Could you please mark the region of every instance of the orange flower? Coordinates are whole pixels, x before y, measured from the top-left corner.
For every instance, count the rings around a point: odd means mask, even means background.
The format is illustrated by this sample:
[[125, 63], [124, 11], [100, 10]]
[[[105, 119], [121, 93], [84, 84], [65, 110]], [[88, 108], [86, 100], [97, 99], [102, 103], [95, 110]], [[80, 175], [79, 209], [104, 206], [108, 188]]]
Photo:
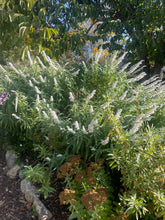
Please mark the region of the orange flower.
[[91, 168], [94, 170], [96, 170], [100, 169], [100, 167], [97, 163], [91, 162], [89, 166]]
[[93, 175], [93, 171], [91, 167], [88, 167], [87, 169], [87, 173], [88, 177], [94, 176]]
[[61, 171], [57, 174], [57, 178], [63, 178], [67, 176], [69, 174], [75, 174], [76, 172], [76, 170], [72, 168], [72, 163], [68, 162], [64, 163], [59, 169]]
[[84, 181], [87, 176], [86, 172], [84, 171], [86, 170], [82, 170], [78, 172], [74, 179], [74, 181], [82, 183], [83, 181], [84, 183]]
[[99, 193], [94, 190], [89, 190], [86, 192], [87, 193], [81, 196], [81, 201], [84, 205], [87, 210], [91, 210], [90, 209], [94, 210], [96, 205], [101, 203], [102, 201], [101, 196], [100, 198]]
[[88, 190], [85, 194], [81, 196], [81, 201], [84, 205], [87, 210], [88, 210], [92, 209], [93, 211], [96, 205], [101, 203], [102, 202], [107, 200], [107, 196], [106, 189], [105, 187], [100, 187], [95, 190]]
[[59, 197], [60, 201], [60, 205], [63, 205], [67, 203], [65, 202], [72, 202], [74, 205], [76, 201], [75, 198], [75, 190], [73, 190], [65, 189], [64, 191], [60, 192]]
[[102, 201], [106, 201], [107, 199], [107, 195], [106, 188], [104, 187], [98, 187], [96, 190], [96, 192], [98, 192], [102, 199]]
[[81, 159], [81, 155], [77, 155], [73, 156], [69, 158], [69, 162], [72, 163], [72, 166], [75, 167], [79, 166]]
[[93, 175], [93, 170], [97, 170], [101, 167], [98, 166], [98, 164], [91, 162], [89, 167], [87, 169], [87, 174], [88, 178], [87, 183], [88, 185], [95, 186], [96, 184], [96, 179]]
[[92, 186], [96, 186], [96, 178], [93, 177], [89, 177], [87, 183], [87, 184]]

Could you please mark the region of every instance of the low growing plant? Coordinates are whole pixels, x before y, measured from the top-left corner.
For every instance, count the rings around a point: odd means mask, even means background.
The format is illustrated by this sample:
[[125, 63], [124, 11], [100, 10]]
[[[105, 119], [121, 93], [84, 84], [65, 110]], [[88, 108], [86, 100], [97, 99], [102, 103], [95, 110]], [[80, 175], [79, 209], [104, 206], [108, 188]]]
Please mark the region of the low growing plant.
[[66, 189], [59, 194], [60, 204], [66, 204], [70, 203], [70, 210], [72, 213], [69, 219], [75, 219], [73, 218], [82, 219], [98, 219], [100, 218], [105, 219], [109, 219], [110, 215], [114, 210], [114, 202], [113, 188], [111, 184], [111, 180], [109, 175], [105, 173], [103, 166], [104, 160], [102, 159], [98, 159], [97, 162], [86, 162], [82, 160], [80, 155], [76, 155], [68, 158], [68, 162], [65, 162], [59, 169], [59, 173], [57, 174], [57, 178], [65, 178], [66, 184]]

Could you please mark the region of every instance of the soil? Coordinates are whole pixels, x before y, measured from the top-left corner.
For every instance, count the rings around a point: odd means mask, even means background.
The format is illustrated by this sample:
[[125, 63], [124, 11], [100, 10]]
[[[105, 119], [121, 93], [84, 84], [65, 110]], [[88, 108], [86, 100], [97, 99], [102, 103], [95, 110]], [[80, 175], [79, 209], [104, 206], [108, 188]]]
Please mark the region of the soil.
[[[9, 179], [6, 175], [7, 171], [4, 152], [0, 148], [0, 220], [36, 220], [38, 219], [36, 215], [35, 211], [31, 204], [26, 201], [20, 189], [20, 181], [19, 177], [18, 177], [13, 180]], [[56, 178], [56, 174], [55, 173], [52, 179], [52, 185], [50, 185], [56, 189], [56, 191], [52, 194], [50, 194], [46, 200], [44, 200], [41, 195], [41, 200], [47, 208], [51, 211], [52, 215], [53, 215], [52, 220], [67, 220], [70, 214], [68, 207], [64, 205], [60, 205], [59, 198], [58, 199], [59, 193], [63, 190], [65, 186], [64, 182], [60, 181]]]

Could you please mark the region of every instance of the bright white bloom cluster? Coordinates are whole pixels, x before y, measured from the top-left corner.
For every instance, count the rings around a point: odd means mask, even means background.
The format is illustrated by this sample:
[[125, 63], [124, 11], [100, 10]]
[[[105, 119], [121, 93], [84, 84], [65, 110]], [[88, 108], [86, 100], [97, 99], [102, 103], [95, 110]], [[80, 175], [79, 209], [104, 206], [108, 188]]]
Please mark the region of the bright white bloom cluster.
[[150, 98], [156, 97], [156, 96], [160, 95], [165, 92], [164, 90], [159, 90], [159, 91], [151, 95]]
[[94, 111], [93, 108], [93, 107], [91, 104], [89, 111], [91, 115]]
[[156, 75], [155, 75], [149, 79], [144, 81], [144, 82], [140, 84], [143, 86], [145, 86], [150, 84], [156, 80], [159, 80], [160, 79], [158, 74]]
[[70, 62], [66, 62], [66, 64], [64, 66], [66, 67], [69, 63]]
[[128, 82], [128, 83], [133, 82], [139, 81], [140, 79], [145, 78], [143, 77], [147, 75], [145, 74], [147, 73], [143, 72], [142, 73], [137, 76], [137, 77], [129, 79]]
[[0, 68], [3, 72], [7, 72], [6, 71], [0, 64]]
[[139, 129], [141, 126], [143, 122], [143, 120], [142, 120], [144, 116], [142, 113], [136, 120], [132, 128], [129, 132], [132, 134], [136, 133]]
[[33, 76], [32, 79], [36, 84], [40, 84], [39, 80], [38, 82]]
[[27, 53], [30, 64], [31, 65], [33, 65], [33, 62], [30, 55], [30, 54], [29, 50]]
[[146, 106], [141, 106], [140, 109], [142, 110], [149, 109], [155, 106], [156, 104], [157, 103], [152, 103]]
[[15, 103], [15, 112], [17, 112], [18, 102], [18, 96], [16, 96]]
[[87, 96], [87, 100], [89, 100], [93, 98], [96, 92], [96, 90], [93, 90], [92, 93]]
[[20, 118], [20, 117], [13, 113], [12, 115], [15, 119], [19, 120]]
[[143, 122], [143, 120], [138, 120], [134, 125], [130, 131], [131, 134], [133, 134], [137, 132], [141, 126]]
[[39, 108], [37, 107], [36, 108], [36, 109], [39, 113]]
[[71, 133], [75, 134], [75, 131], [71, 128], [68, 126], [67, 125], [67, 130]]
[[48, 161], [50, 161], [52, 160], [48, 157], [44, 158]]
[[20, 72], [15, 68], [13, 64], [9, 62], [9, 65], [16, 73], [20, 75]]
[[46, 55], [45, 51], [42, 51], [42, 53], [46, 61], [49, 62], [48, 56]]
[[125, 115], [124, 118], [131, 117], [133, 116], [130, 114], [129, 115]]
[[37, 94], [36, 102], [37, 106], [40, 102], [40, 99], [39, 94]]
[[34, 86], [31, 80], [29, 80], [29, 84], [31, 88], [32, 87]]
[[128, 104], [129, 103], [135, 100], [135, 96], [133, 94], [133, 96], [127, 99]]
[[7, 81], [11, 83], [12, 81], [7, 74], [6, 76], [5, 74]]
[[45, 118], [48, 118], [48, 116], [46, 112], [44, 111], [42, 111], [43, 114]]
[[83, 134], [88, 134], [88, 133], [85, 128], [86, 127], [82, 126], [82, 130]]
[[105, 109], [113, 102], [114, 102], [114, 99], [113, 99], [107, 103], [106, 103], [101, 106], [104, 110]]
[[62, 157], [64, 155], [61, 154], [59, 154], [55, 157]]
[[126, 68], [127, 70], [127, 68], [131, 63], [132, 62], [127, 62], [129, 63], [125, 64], [119, 72], [120, 73], [122, 73]]
[[86, 70], [87, 70], [87, 67], [84, 61], [82, 61], [82, 63]]
[[115, 118], [117, 121], [120, 117], [120, 115], [122, 111], [122, 109], [118, 109], [117, 113], [116, 113]]
[[44, 79], [42, 75], [39, 75], [39, 77], [41, 81], [41, 82], [45, 83], [46, 81], [46, 76]]
[[74, 124], [75, 127], [78, 131], [80, 128], [78, 121], [75, 121]]
[[55, 69], [55, 70], [59, 70], [58, 69], [54, 64], [50, 58], [50, 57], [46, 55], [45, 51], [42, 51], [42, 53], [45, 59], [49, 64], [49, 65]]
[[89, 133], [93, 133], [94, 129], [94, 127], [91, 123], [90, 125], [89, 123], [88, 128]]
[[117, 60], [116, 66], [118, 66], [124, 59], [127, 53], [126, 51], [122, 56], [120, 56]]
[[89, 133], [93, 133], [94, 129], [95, 128], [93, 127], [98, 125], [98, 121], [96, 120], [92, 120], [90, 124], [88, 126], [88, 131]]
[[37, 88], [39, 87], [35, 86], [35, 90], [37, 94], [41, 94], [41, 91]]
[[69, 100], [72, 102], [76, 101], [75, 100], [74, 96], [72, 92], [69, 92]]
[[149, 89], [147, 89], [147, 93], [150, 93], [154, 91], [155, 93], [155, 91], [158, 86], [159, 85], [155, 86], [154, 86]]
[[101, 144], [104, 145], [108, 144], [109, 142], [109, 137], [105, 138], [107, 139], [101, 141]]
[[21, 72], [23, 71], [18, 71], [11, 62], [10, 64], [9, 62], [9, 65], [17, 74], [23, 76], [21, 77], [25, 78], [27, 77]]
[[55, 111], [54, 112], [51, 108], [49, 109], [54, 122], [57, 124], [60, 124], [60, 122], [57, 115]]
[[147, 90], [148, 93], [148, 89], [153, 88], [155, 89], [155, 86], [158, 86], [156, 87], [160, 86], [162, 81], [158, 79], [159, 80], [155, 80], [155, 81], [150, 83], [150, 84], [143, 86], [144, 89]]
[[145, 114], [144, 118], [147, 119], [153, 114], [154, 114], [154, 113], [158, 107], [156, 104], [152, 109]]
[[136, 70], [138, 69], [136, 68], [139, 68], [143, 61], [142, 59], [141, 61], [140, 61], [131, 67], [129, 71], [127, 73], [128, 75], [132, 73]]
[[44, 70], [46, 67], [42, 62], [40, 58], [38, 56], [36, 57], [39, 63]]
[[124, 100], [128, 92], [128, 90], [126, 90], [119, 99], [120, 100]]
[[54, 76], [54, 83], [57, 87], [58, 84], [56, 78]]
[[77, 76], [79, 73], [80, 69], [75, 72], [71, 74], [74, 76]]
[[50, 100], [52, 103], [54, 99], [53, 100], [53, 96], [52, 97], [51, 95]]

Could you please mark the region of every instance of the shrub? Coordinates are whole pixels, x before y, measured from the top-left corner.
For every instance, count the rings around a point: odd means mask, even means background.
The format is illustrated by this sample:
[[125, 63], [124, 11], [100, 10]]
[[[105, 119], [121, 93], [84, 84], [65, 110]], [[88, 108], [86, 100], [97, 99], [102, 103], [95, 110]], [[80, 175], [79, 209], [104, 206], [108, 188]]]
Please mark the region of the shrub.
[[[27, 67], [16, 68], [10, 63], [8, 68], [1, 73], [3, 79], [1, 83], [2, 89], [8, 88], [9, 94], [8, 101], [1, 106], [0, 117], [0, 127], [7, 129], [12, 143], [16, 143], [16, 139], [22, 145], [22, 149], [16, 145], [20, 152], [25, 154], [31, 149], [33, 156], [36, 151], [39, 158], [39, 164], [35, 167], [27, 169], [28, 177], [33, 180], [41, 182], [42, 186], [41, 190], [46, 196], [49, 190], [43, 178], [50, 182], [50, 173], [54, 167], [58, 168], [72, 155], [80, 154], [85, 161], [95, 161], [99, 158], [102, 158], [110, 165], [111, 169], [118, 169], [122, 176], [123, 191], [120, 197], [120, 202], [116, 209], [112, 215], [119, 217], [119, 213], [124, 213], [121, 218], [126, 215], [139, 217], [146, 216], [146, 218], [151, 215], [159, 217], [164, 215], [164, 163], [165, 159], [164, 134], [164, 125], [163, 121], [165, 109], [163, 100], [165, 91], [165, 87], [163, 82], [159, 80], [159, 76], [154, 76], [148, 80], [144, 80], [146, 74], [142, 70], [141, 62], [133, 66], [129, 67], [130, 64], [121, 65], [125, 54], [119, 57], [115, 54], [103, 65], [99, 63], [99, 54], [97, 54], [95, 59], [90, 63], [85, 61], [77, 63], [67, 63], [63, 65], [53, 61], [44, 53], [44, 65], [38, 57], [34, 62], [30, 61], [31, 65]], [[79, 212], [83, 211], [82, 204], [79, 200], [80, 207]], [[39, 169], [41, 175], [37, 177], [37, 169]], [[72, 180], [73, 184], [76, 180]], [[102, 209], [100, 205], [98, 209]]]

